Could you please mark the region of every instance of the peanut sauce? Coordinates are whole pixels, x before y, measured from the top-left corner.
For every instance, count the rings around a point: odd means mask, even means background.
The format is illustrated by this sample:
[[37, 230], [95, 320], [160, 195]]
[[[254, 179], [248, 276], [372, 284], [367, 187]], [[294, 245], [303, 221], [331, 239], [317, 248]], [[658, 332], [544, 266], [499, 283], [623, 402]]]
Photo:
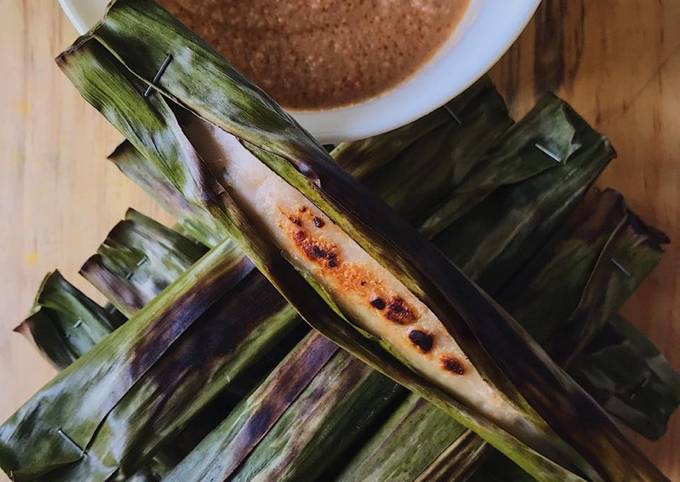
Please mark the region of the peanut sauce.
[[450, 37], [466, 11], [470, 0], [158, 0], [162, 5], [215, 48], [238, 69], [285, 107], [300, 110], [312, 110], [353, 104], [379, 95], [399, 85], [427, 62]]

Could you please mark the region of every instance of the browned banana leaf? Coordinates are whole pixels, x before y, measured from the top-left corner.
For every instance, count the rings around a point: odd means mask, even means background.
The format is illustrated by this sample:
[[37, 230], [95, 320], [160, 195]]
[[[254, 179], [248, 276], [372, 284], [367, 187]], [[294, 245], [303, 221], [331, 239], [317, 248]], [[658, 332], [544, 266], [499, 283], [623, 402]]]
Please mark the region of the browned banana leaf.
[[[98, 473], [104, 476], [117, 468], [112, 463], [120, 464], [119, 476], [134, 470], [138, 462], [166, 440], [174, 437], [178, 429], [207, 404], [209, 397], [194, 393], [195, 399], [179, 396], [177, 386], [165, 385], [163, 395], [137, 386], [109, 416], [119, 429], [113, 436], [102, 429], [103, 436], [95, 441], [89, 451], [89, 459], [59, 474], [62, 478], [76, 477], [83, 473], [93, 476]], [[152, 294], [153, 289], [165, 284], [170, 273], [154, 274], [152, 268], [162, 264], [163, 257], [173, 251], [167, 247], [174, 243], [173, 249], [181, 247], [188, 242], [177, 243], [162, 229], [150, 221], [134, 226], [141, 216], [132, 214], [127, 221], [118, 226], [101, 249], [99, 255], [87, 265], [84, 271], [102, 287], [104, 292], [119, 305], [133, 311]], [[220, 375], [220, 363], [202, 367], [203, 360], [208, 361], [215, 357], [221, 361], [221, 351], [235, 344], [234, 338], [222, 334], [230, 325], [224, 327], [220, 317], [213, 317], [206, 328], [193, 328], [189, 336], [202, 344], [202, 334], [225, 342], [193, 349], [201, 350], [205, 357], [199, 360], [186, 356], [188, 349], [182, 349], [185, 343], [196, 346], [182, 337], [172, 350], [185, 357], [173, 356], [175, 367], [180, 360], [185, 360], [181, 366], [192, 367], [192, 378], [186, 377], [182, 382], [190, 387], [197, 383], [202, 386], [202, 391], [214, 395], [229, 382], [229, 377]], [[471, 129], [494, 132], [494, 125], [507, 125], [507, 116], [504, 106], [498, 104], [498, 96], [487, 81], [483, 81], [451, 104], [462, 114], [471, 116], [474, 108], [484, 108], [485, 122], [477, 122], [470, 126], [460, 126], [463, 135]], [[118, 149], [116, 156], [124, 155], [127, 169], [135, 174], [137, 181], [157, 178], [155, 172], [141, 169], [134, 150], [129, 144]], [[294, 320], [293, 312], [286, 308], [278, 319], [287, 322], [269, 323], [269, 330], [259, 333], [260, 338], [271, 343], [272, 333], [283, 332]], [[394, 157], [399, 151], [389, 141], [388, 137], [379, 136], [370, 142], [376, 150], [380, 145]], [[169, 376], [162, 371], [168, 363], [162, 362], [149, 375], [147, 385], [154, 388], [157, 379]], [[125, 426], [125, 414], [137, 406], [147, 406], [147, 411], [142, 417], [139, 413]], [[397, 172], [384, 165], [388, 156], [384, 151], [379, 160], [385, 177], [393, 177], [398, 182]], [[210, 231], [200, 223], [196, 223], [195, 238], [210, 239], [205, 233]], [[153, 398], [156, 405], [165, 399], [163, 412], [153, 411], [144, 399]], [[159, 247], [149, 243], [149, 235], [155, 232], [155, 239], [168, 237]], [[153, 186], [151, 194], [155, 195], [165, 185], [161, 181]], [[171, 262], [176, 269], [184, 264], [183, 259], [176, 259]], [[411, 196], [411, 205], [424, 205], [416, 196]], [[429, 134], [416, 140], [429, 143], [433, 136]], [[278, 304], [270, 303], [265, 309], [276, 312]], [[428, 161], [432, 169], [438, 167], [426, 159], [416, 158], [415, 163]], [[165, 281], [161, 283], [148, 283], [161, 275]], [[109, 447], [115, 447], [118, 459], [113, 459]], [[200, 384], [196, 376], [212, 383]], [[497, 113], [492, 115], [488, 105], [497, 109]], [[98, 457], [105, 457], [106, 463], [96, 462]], [[412, 137], [409, 128], [399, 129]], [[465, 156], [465, 150], [459, 150], [458, 156]], [[184, 215], [188, 221], [192, 218], [190, 212]], [[260, 351], [265, 352], [265, 345], [259, 344]], [[446, 122], [453, 122], [453, 118], [445, 117]], [[341, 153], [337, 162], [344, 162]], [[257, 326], [250, 319], [248, 326]], [[363, 168], [372, 164], [368, 159]], [[374, 167], [365, 172], [376, 172]], [[149, 423], [154, 423], [154, 429], [150, 429]], [[139, 260], [147, 260], [139, 266]], [[250, 303], [246, 298], [240, 302]], [[254, 316], [250, 311], [244, 315]], [[469, 97], [475, 101], [465, 100]]]
[[110, 302], [129, 317], [141, 309], [207, 252], [207, 248], [188, 239], [172, 230], [133, 210], [129, 210], [124, 220], [114, 227], [98, 250], [82, 267], [81, 274], [105, 295]]
[[636, 329], [634, 325], [621, 318], [616, 318], [609, 322], [590, 345], [573, 361], [570, 372], [574, 378], [592, 394], [595, 399], [613, 415], [630, 427], [648, 438], [655, 440], [662, 436], [666, 431], [668, 420], [680, 403], [680, 376], [649, 339]]
[[[665, 235], [641, 223], [638, 218], [627, 210], [620, 195], [612, 190], [601, 192], [594, 189], [568, 220], [556, 236], [509, 284], [498, 296], [498, 300], [543, 344], [560, 344], [565, 329], [577, 324], [576, 331], [588, 341], [587, 334], [599, 331], [603, 321], [612, 316], [661, 258], [662, 252], [660, 245], [667, 242]], [[419, 458], [420, 466], [413, 461], [409, 466], [398, 465], [388, 456], [391, 451], [415, 452], [421, 447], [398, 429], [402, 423], [416, 424], [402, 419], [408, 412], [403, 411], [397, 413], [355, 458], [346, 472], [346, 480], [387, 476], [401, 471], [403, 480], [413, 480], [421, 474], [422, 463], [429, 463], [425, 458]], [[425, 424], [443, 423], [444, 415], [429, 407], [418, 414]], [[439, 458], [428, 471], [447, 473], [454, 459]], [[611, 260], [613, 253], [626, 261], [630, 268], [625, 276]], [[423, 453], [443, 451], [446, 445], [435, 440], [436, 445]], [[670, 385], [666, 385], [664, 389], [657, 389], [654, 393], [663, 395]], [[644, 371], [648, 365], [640, 362], [635, 368]], [[626, 386], [621, 379], [618, 386], [622, 388]], [[655, 407], [649, 406], [650, 413], [655, 413]], [[589, 298], [597, 302], [583, 303]], [[581, 343], [571, 347], [577, 351]], [[634, 420], [625, 421], [632, 425]], [[599, 297], [590, 294], [599, 293]]]
[[[211, 213], [267, 277], [311, 324], [353, 353], [444, 407], [460, 422], [473, 428], [538, 478], [545, 480], [588, 478], [592, 480], [633, 478], [663, 480], [663, 476], [632, 447], [593, 401], [557, 367], [503, 311], [409, 227], [329, 160], [326, 153], [268, 98], [237, 74], [227, 63], [152, 2], [114, 1], [105, 20], [58, 62], [87, 99], [105, 114], [150, 161], [162, 167], [174, 186], [182, 191], [188, 202]], [[511, 434], [470, 405], [437, 387], [434, 381], [420, 376], [385, 346], [357, 331], [326, 293], [320, 293], [319, 279], [304, 278], [281, 255], [280, 248], [262, 234], [260, 224], [274, 219], [253, 218], [233, 196], [233, 189], [245, 187], [214, 176], [218, 159], [207, 160], [195, 152], [161, 95], [144, 100], [140, 93], [170, 52], [173, 60], [156, 87], [158, 92], [179, 102], [216, 126], [212, 127], [194, 119], [184, 120], [206, 129], [205, 135], [227, 136], [233, 155], [247, 157], [244, 146], [252, 155], [310, 200], [314, 206], [423, 302], [444, 325], [488, 385], [509, 402], [538, 435], [539, 444], [525, 433]], [[578, 426], [586, 410], [589, 427]], [[120, 65], [135, 73], [142, 82], [132, 78]]]
[[92, 348], [124, 321], [124, 317], [116, 311], [108, 311], [97, 304], [65, 279], [57, 270], [46, 276], [41, 284], [29, 317], [14, 329], [25, 336], [36, 345], [45, 358], [58, 369], [63, 369]]
[[[262, 479], [295, 480], [302, 478], [313, 478], [342, 464], [338, 459], [347, 459], [339, 448], [354, 442], [370, 416], [374, 418], [381, 412], [363, 407], [354, 407], [349, 417], [343, 409], [351, 400], [335, 399], [336, 407], [330, 404], [339, 386], [348, 391], [348, 382], [352, 393], [370, 392], [375, 399], [375, 387], [370, 385], [362, 386], [364, 379], [352, 381], [323, 375], [325, 368], [319, 374], [330, 380], [322, 393], [319, 388], [314, 388], [315, 394], [324, 393], [325, 404], [314, 407], [304, 406], [304, 402], [293, 402], [289, 411], [305, 414], [305, 420], [313, 420], [319, 431], [310, 429], [301, 432], [284, 421], [262, 440], [235, 475], [236, 465], [223, 464], [223, 453], [233, 453], [236, 440], [229, 420], [202, 442], [191, 455], [167, 478], [179, 481], [199, 480], [207, 474], [219, 480], [234, 477], [257, 477]], [[564, 150], [577, 142], [582, 149], [582, 155], [573, 155], [566, 164], [557, 165], [549, 158], [550, 172], [540, 172], [505, 189], [518, 202], [499, 207], [487, 225], [495, 243], [476, 242], [478, 249], [474, 254], [489, 266], [495, 266], [494, 257], [503, 256], [503, 248], [518, 250], [532, 250], [543, 243], [552, 226], [562, 223], [568, 212], [566, 207], [572, 206], [610, 158], [611, 151], [601, 137], [589, 129], [584, 128], [584, 123], [576, 116], [565, 116], [561, 101], [551, 96], [514, 128], [517, 138], [532, 138], [530, 131], [544, 123], [556, 130], [578, 131], [577, 135], [555, 140], [554, 145]], [[409, 454], [408, 460], [421, 459], [421, 464], [410, 463], [411, 471], [423, 470], [435, 457], [427, 459], [428, 451], [423, 451], [424, 440], [409, 436], [409, 441], [396, 439], [394, 444], [389, 443], [389, 451]], [[458, 257], [460, 252], [450, 249], [449, 243], [456, 240], [454, 233], [434, 240], [445, 253]], [[496, 269], [503, 283], [516, 273], [511, 270], [503, 273]], [[385, 398], [394, 399], [392, 386], [385, 385], [383, 389]], [[528, 230], [519, 219], [532, 219], [537, 225]], [[367, 466], [372, 469], [380, 467], [367, 457]], [[509, 212], [523, 210], [524, 215], [506, 215], [505, 209]], [[349, 423], [348, 417], [356, 422], [349, 431], [343, 424]], [[455, 427], [455, 422], [449, 420], [442, 425], [448, 428]], [[530, 235], [518, 235], [520, 225]], [[400, 466], [403, 478], [412, 474]], [[442, 412], [430, 407], [439, 417], [447, 417]], [[253, 415], [250, 423], [259, 425], [257, 416]], [[421, 153], [420, 142], [411, 147]], [[483, 270], [475, 276], [485, 276]], [[480, 164], [478, 170], [484, 169], [485, 164]], [[331, 471], [321, 478], [332, 476]], [[259, 440], [252, 440], [253, 448]], [[390, 163], [390, 174], [395, 172]], [[511, 266], [506, 263], [504, 267], [509, 270]]]
[[[543, 343], [556, 361], [565, 366], [592, 340], [594, 336], [633, 293], [641, 281], [658, 263], [663, 252], [661, 245], [668, 243], [668, 238], [662, 233], [645, 225], [638, 217], [627, 209], [622, 196], [611, 190], [600, 191], [594, 190], [561, 230], [565, 243], [553, 243], [552, 250], [546, 249], [522, 270], [509, 290], [500, 298], [500, 302], [512, 313], [523, 320], [526, 328], [539, 342]], [[561, 288], [551, 291], [545, 287], [555, 286], [552, 280], [566, 278], [583, 287], [569, 297]], [[532, 303], [521, 303], [516, 299], [520, 294], [536, 301]], [[581, 260], [580, 264], [564, 262], [564, 258]], [[549, 311], [541, 299], [551, 299]], [[585, 285], [583, 270], [588, 273]]]
[[[130, 389], [163, 354], [168, 345], [198, 316], [204, 312], [224, 291], [237, 284], [251, 269], [241, 256], [232, 257], [233, 247], [227, 242], [204, 257], [176, 282], [120, 328], [107, 337], [106, 342], [97, 345], [63, 371], [0, 427], [0, 465], [17, 480], [35, 479], [55, 469], [89, 458], [84, 456], [104, 414], [109, 413]], [[39, 420], [39, 423], [26, 423], [27, 420]], [[18, 439], [29, 443], [15, 444]], [[153, 347], [164, 347], [160, 351]]]

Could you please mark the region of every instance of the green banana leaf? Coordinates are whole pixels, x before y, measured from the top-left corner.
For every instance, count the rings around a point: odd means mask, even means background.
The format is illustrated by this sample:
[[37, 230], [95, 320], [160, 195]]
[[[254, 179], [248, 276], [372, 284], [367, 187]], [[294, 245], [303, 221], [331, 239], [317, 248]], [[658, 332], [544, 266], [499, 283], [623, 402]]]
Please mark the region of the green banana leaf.
[[[489, 292], [497, 292], [505, 281], [504, 273], [520, 270], [554, 231], [558, 229], [614, 155], [614, 151], [607, 140], [588, 126], [568, 105], [551, 95], [545, 95], [523, 120], [512, 128], [477, 167], [466, 177], [453, 196], [425, 222], [424, 231], [445, 228], [439, 236], [453, 262]], [[560, 164], [535, 146], [546, 146], [561, 155]], [[508, 217], [508, 223], [495, 223], [496, 217]], [[454, 205], [462, 207], [455, 213], [449, 208]], [[490, 258], [488, 250], [495, 250], [497, 254]], [[524, 189], [513, 188], [519, 182]], [[446, 214], [453, 217], [445, 222]], [[486, 262], [493, 258], [492, 265]]]
[[[577, 142], [591, 155], [587, 157], [573, 156], [576, 160], [553, 169], [554, 164], [551, 159], [549, 176], [541, 172], [511, 185], [514, 198], [524, 200], [519, 204], [524, 210], [525, 218], [534, 220], [539, 225], [528, 231], [533, 237], [517, 237], [519, 216], [504, 216], [501, 208], [492, 218], [497, 225], [487, 223], [490, 232], [504, 234], [493, 238], [498, 245], [515, 247], [511, 241], [517, 244], [525, 238], [528, 250], [543, 243], [549, 230], [539, 224], [543, 222], [551, 226], [564, 221], [567, 211], [562, 204], [573, 205], [578, 197], [575, 193], [583, 192], [611, 158], [611, 151], [601, 137], [585, 127], [585, 123], [576, 116], [565, 116], [561, 101], [551, 96], [513, 129], [531, 139], [530, 131], [544, 122], [556, 130], [576, 131], [580, 134], [555, 141], [560, 148], [565, 149]], [[339, 407], [334, 411], [328, 402], [309, 414], [309, 407], [305, 407], [306, 419], [315, 421], [322, 429], [317, 433], [311, 430], [305, 432], [306, 439], [292, 426], [286, 431], [276, 426], [276, 436], [266, 436], [237, 472], [251, 477], [256, 469], [259, 478], [280, 480], [283, 476], [278, 471], [282, 460], [286, 460], [285, 481], [311, 477], [309, 467], [314, 467], [314, 474], [335, 464], [342, 454], [338, 447], [348, 444], [359, 433], [338, 428], [345, 419], [336, 417]], [[237, 470], [237, 463], [224, 467], [221, 454], [234, 452], [232, 446], [235, 442], [230, 425], [226, 422], [198, 447], [167, 479], [180, 481], [199, 480], [207, 474], [218, 479], [236, 478], [230, 471]], [[478, 256], [483, 257], [489, 266], [493, 266], [494, 256], [502, 256], [502, 250], [488, 249], [489, 245], [477, 240]], [[435, 242], [442, 251], [456, 256], [459, 252], [449, 249], [452, 234], [445, 237], [436, 237]], [[330, 456], [328, 450], [310, 451], [307, 447], [315, 447], [315, 440], [323, 440], [336, 448]], [[422, 450], [423, 441], [413, 437], [409, 450], [418, 453]], [[347, 386], [348, 381], [337, 379], [327, 385], [327, 391], [334, 391], [337, 385]], [[357, 426], [371, 411], [356, 410]], [[394, 387], [384, 386], [385, 397], [393, 398]], [[561, 207], [556, 215], [545, 215], [555, 204]], [[278, 454], [276, 459], [269, 459], [270, 447], [274, 447]], [[515, 272], [510, 271], [502, 274], [504, 280], [509, 279]], [[414, 151], [423, 152], [419, 143], [412, 145]], [[589, 175], [578, 175], [574, 170], [585, 170]], [[297, 402], [292, 402], [291, 411], [301, 410], [296, 407]], [[443, 425], [449, 427], [456, 425], [450, 420]], [[475, 165], [474, 160], [465, 159], [465, 163]], [[440, 417], [446, 417], [439, 411], [431, 407]], [[537, 186], [543, 186], [545, 193], [539, 191]], [[396, 172], [390, 163], [390, 173]], [[434, 460], [424, 458], [426, 464]], [[479, 164], [479, 171], [486, 165]], [[373, 412], [374, 416], [380, 416], [379, 412]], [[376, 465], [369, 462], [370, 468]], [[329, 474], [323, 478], [333, 477]]]
[[[668, 237], [641, 222], [638, 217], [627, 209], [622, 196], [611, 190], [600, 191], [594, 190], [561, 230], [575, 235], [564, 234], [565, 243], [553, 243], [553, 251], [546, 250], [525, 267], [516, 279], [517, 283], [499, 300], [516, 316], [525, 320], [525, 327], [538, 341], [545, 344], [548, 351], [557, 362], [565, 366], [592, 340], [594, 336], [633, 293], [641, 281], [658, 263], [663, 252], [661, 246], [668, 242]], [[546, 289], [552, 279], [568, 277], [583, 286], [583, 273], [578, 273], [579, 268], [588, 273], [587, 284], [573, 297], [567, 296], [561, 289], [551, 292]], [[584, 262], [581, 267], [563, 262], [560, 257], [583, 259], [588, 255], [589, 264]], [[538, 301], [521, 305], [516, 299], [520, 292]], [[547, 259], [553, 259], [554, 269], [546, 269]], [[557, 332], [546, 333], [546, 327], [557, 327]], [[550, 318], [561, 318], [561, 322], [552, 324]], [[551, 304], [540, 303], [544, 299], [552, 299]], [[600, 251], [591, 251], [597, 246]]]
[[652, 343], [631, 324], [622, 318], [616, 317], [601, 330], [594, 340], [572, 363], [570, 373], [610, 413], [630, 427], [649, 438], [655, 440], [665, 433], [669, 419], [680, 403], [680, 376]]
[[81, 274], [101, 292], [122, 312], [130, 317], [148, 303], [207, 252], [207, 248], [188, 239], [172, 230], [133, 210], [126, 212], [126, 218], [113, 228], [95, 255], [88, 259], [81, 269]]
[[[646, 227], [631, 213], [627, 211], [620, 195], [610, 190], [602, 192], [593, 189], [556, 235], [512, 281], [496, 297], [542, 344], [559, 343], [565, 326], [577, 318], [580, 324], [592, 324], [595, 330], [602, 326], [601, 320], [611, 317], [632, 293], [634, 288], [659, 261], [662, 254], [660, 245], [667, 241], [664, 235], [652, 228]], [[401, 469], [403, 480], [414, 480], [424, 473], [448, 473], [453, 467], [454, 459], [443, 457], [437, 459], [420, 457], [406, 468], [398, 466], [388, 455], [397, 445], [400, 451], [417, 452], [429, 441], [417, 443], [399, 430], [400, 425], [417, 425], [418, 421], [409, 421], [404, 419], [408, 412], [397, 412], [387, 423], [385, 429], [377, 433], [351, 462], [341, 480], [378, 480]], [[608, 258], [614, 251], [630, 264], [630, 276], [624, 284], [617, 281], [621, 274]], [[421, 410], [418, 416], [424, 418], [426, 426], [436, 422], [445, 424], [445, 414], [430, 406]], [[447, 446], [459, 438], [442, 441], [435, 439], [423, 454], [444, 452]], [[602, 303], [579, 303], [588, 293], [599, 292]], [[431, 475], [427, 480], [454, 480], [450, 478], [438, 479]], [[584, 336], [591, 330], [578, 330]], [[650, 405], [649, 409], [652, 414], [657, 408]], [[644, 363], [636, 368], [645, 369]], [[459, 432], [456, 427], [451, 433]], [[625, 386], [622, 379], [619, 386]]]
[[[230, 480], [252, 480], [257, 476], [262, 477], [262, 466], [268, 467], [265, 476], [277, 480], [289, 480], [291, 467], [287, 455], [297, 453], [288, 449], [288, 444], [304, 446], [302, 451], [312, 453], [331, 453], [342, 448], [372, 420], [373, 413], [380, 410], [401, 390], [396, 384], [358, 361], [321, 336], [318, 332], [312, 332], [277, 368], [226, 420], [199, 445], [209, 450], [194, 450], [186, 460], [167, 476], [164, 480], [223, 480], [239, 468], [238, 474], [230, 476]], [[325, 422], [326, 418], [318, 416], [319, 410], [324, 410], [337, 421], [333, 428], [340, 429], [349, 436], [342, 441], [335, 438], [313, 437], [310, 444], [307, 439], [323, 429], [314, 422]], [[325, 466], [315, 464], [317, 458], [303, 457], [307, 462], [301, 470], [307, 480], [313, 480]], [[261, 458], [250, 454], [254, 447], [258, 449], [264, 445], [268, 448]], [[288, 438], [291, 429], [297, 436], [293, 442]], [[328, 390], [329, 381], [335, 382], [332, 389]], [[305, 364], [301, 367], [299, 359], [305, 359]]]
[[35, 344], [44, 357], [58, 369], [64, 369], [83, 354], [88, 351], [123, 322], [124, 317], [116, 311], [108, 311], [97, 304], [65, 279], [57, 270], [46, 275], [39, 288], [31, 313], [14, 331], [22, 334]]
[[[311, 324], [352, 352], [448, 409], [453, 416], [485, 436], [534, 475], [545, 480], [582, 474], [591, 479], [633, 477], [663, 480], [663, 476], [632, 447], [593, 401], [546, 357], [514, 321], [389, 210], [332, 163], [321, 148], [267, 97], [247, 82], [222, 59], [152, 2], [113, 2], [106, 17], [91, 34], [59, 59], [60, 65], [91, 103], [103, 111], [150, 161], [158, 164], [190, 203], [211, 213], [260, 269]], [[170, 51], [174, 59], [155, 89], [240, 139], [258, 159], [300, 191], [429, 306], [457, 340], [476, 368], [544, 433], [540, 446], [547, 458], [538, 454], [534, 449], [481, 416], [473, 407], [466, 407], [413, 372], [383, 347], [354, 329], [326, 296], [314, 296], [319, 288], [289, 265], [230, 195], [228, 189], [206, 167], [182, 133], [169, 106], [157, 94], [144, 101], [139, 90], [155, 76], [154, 67], [161, 64]], [[585, 410], [593, 430], [574, 430]], [[138, 81], [122, 71], [121, 64], [138, 76]], [[549, 426], [563, 438], [551, 436]], [[138, 119], [133, 130], [129, 119]], [[178, 55], [191, 50], [192, 55]], [[122, 63], [117, 62], [102, 46]]]
[[[565, 104], [555, 102], [554, 96], [547, 95], [542, 98], [534, 109], [525, 117], [523, 126], [515, 126], [508, 130], [503, 138], [479, 165], [478, 169], [474, 170], [467, 175], [464, 182], [457, 191], [456, 196], [444, 202], [438, 211], [423, 222], [423, 231], [426, 235], [431, 232], [438, 232], [442, 230], [441, 223], [448, 227], [452, 219], [457, 219], [474, 208], [500, 187], [513, 184], [568, 163], [575, 162], [572, 158], [583, 145], [579, 137], [582, 124], [578, 122], [565, 122], [561, 128], [554, 128], [547, 120], [560, 114], [568, 119], [579, 117]], [[599, 147], [594, 144], [591, 149]], [[605, 139], [600, 140], [606, 143]]]
[[[429, 150], [434, 139], [439, 144], [446, 142], [452, 148], [441, 152], [442, 160], [449, 158], [457, 167], [452, 167], [454, 176], [448, 176], [446, 183], [435, 188], [447, 192], [447, 186], [457, 182], [461, 175], [471, 169], [469, 163], [475, 164], [479, 157], [470, 155], [462, 149], [476, 149], [472, 146], [459, 147], [462, 152], [456, 152], [456, 144], [443, 138], [442, 134], [433, 134], [438, 130], [448, 131], [455, 137], [458, 131], [466, 132], [456, 139], [458, 142], [477, 139], [486, 144], [506, 130], [512, 123], [503, 100], [496, 90], [488, 77], [484, 76], [469, 88], [446, 105], [411, 123], [386, 133], [362, 140], [342, 143], [332, 150], [331, 155], [342, 168], [356, 177], [371, 179], [369, 184], [386, 193], [392, 192], [393, 186], [382, 187], [382, 175], [372, 176], [379, 170], [389, 165], [389, 171], [393, 176], [395, 171], [408, 170], [414, 158], [422, 157], [425, 150]], [[414, 146], [415, 140], [427, 138], [431, 134], [430, 142]], [[410, 181], [411, 171], [399, 176], [406, 182]], [[429, 161], [420, 160], [420, 165], [428, 165]], [[435, 161], [436, 168], [440, 170], [439, 161]], [[391, 196], [385, 195], [388, 204]]]
[[[98, 433], [99, 421], [115, 407], [129, 390], [163, 354], [165, 347], [182, 332], [184, 328], [207, 309], [225, 291], [233, 286], [250, 272], [250, 265], [240, 256], [230, 256], [234, 251], [232, 243], [225, 242], [198, 262], [174, 284], [163, 292], [133, 318], [109, 336], [106, 343], [97, 345], [63, 371], [11, 417], [0, 429], [0, 466], [16, 480], [29, 480], [41, 477], [46, 473], [80, 460], [90, 460], [85, 454], [94, 435]], [[40, 420], [40, 423], [26, 423], [27, 420]], [[16, 439], [31, 442], [17, 444]], [[154, 348], [160, 345], [164, 350]]]
[[[83, 473], [90, 475], [100, 473], [103, 478], [117, 469], [119, 477], [135, 470], [141, 460], [150, 455], [170, 439], [226, 385], [233, 386], [227, 375], [219, 371], [221, 351], [236, 344], [228, 335], [229, 323], [224, 329], [215, 328], [217, 323], [224, 324], [214, 308], [212, 315], [206, 314], [204, 318], [213, 320], [211, 325], [202, 327], [205, 322], [196, 322], [191, 336], [199, 340], [187, 346], [195, 347], [202, 341], [201, 332], [206, 333], [205, 338], [222, 339], [225, 343], [209, 346], [213, 351], [206, 352], [205, 345], [194, 349], [203, 351], [207, 359], [213, 354], [219, 362], [204, 368], [191, 357], [186, 355], [190, 349], [181, 350], [185, 339], [179, 338], [178, 347], [172, 347], [174, 360], [182, 360], [175, 352], [183, 353], [186, 360], [182, 366], [190, 364], [201, 379], [213, 381], [204, 390], [194, 393], [194, 398], [177, 396], [178, 385], [168, 385], [163, 393], [159, 393], [156, 380], [163, 379], [163, 368], [151, 368], [148, 385], [137, 384], [108, 417], [120, 428], [115, 437], [103, 430], [90, 449], [87, 462], [80, 461], [76, 466], [62, 471], [61, 477], [65, 479], [76, 477]], [[200, 249], [186, 240], [175, 240], [165, 229], [131, 211], [127, 220], [118, 226], [99, 250], [99, 254], [87, 263], [82, 272], [111, 299], [131, 314], [169, 281], [169, 276], [177, 274]], [[261, 309], [277, 314], [258, 335], [262, 340], [259, 346], [262, 350], [284, 335], [295, 321], [294, 312], [276, 301]], [[489, 102], [497, 103], [497, 94], [487, 80], [470, 90], [470, 101], [465, 95], [451, 104], [466, 112], [462, 106], [484, 106]], [[154, 178], [154, 174], [139, 167], [139, 159], [131, 145], [127, 144], [116, 150], [116, 162], [122, 154], [127, 167], [138, 175], [137, 180]], [[506, 110], [501, 105], [496, 116], [487, 115], [488, 123], [477, 123], [475, 128], [483, 131], [494, 122], [507, 122]], [[195, 222], [194, 238], [215, 241], [211, 226]], [[150, 400], [168, 400], [161, 412], [149, 409], [145, 415], [130, 416], [136, 406], [155, 407]], [[372, 141], [375, 146], [383, 146], [395, 156], [398, 152], [385, 138], [379, 137]], [[189, 386], [187, 391], [200, 384], [194, 376], [180, 382]], [[161, 197], [161, 201], [171, 199], [166, 205], [182, 206], [177, 196]], [[156, 183], [151, 192], [155, 196], [164, 186], [172, 188], [172, 184]], [[259, 320], [248, 320], [247, 326], [256, 326], [270, 320], [261, 316]], [[155, 269], [170, 264], [172, 270], [155, 274]], [[263, 300], [267, 300], [273, 291], [264, 288]], [[167, 238], [158, 247], [149, 241]], [[386, 169], [385, 176], [396, 176], [397, 172]], [[153, 430], [148, 430], [151, 419], [158, 423]], [[413, 205], [422, 204], [416, 197], [411, 196]], [[190, 252], [177, 256], [182, 248], [186, 248]], [[131, 420], [128, 426], [124, 424], [126, 413]], [[243, 315], [258, 318], [257, 314], [247, 312]], [[247, 359], [239, 365], [240, 369], [248, 365]], [[246, 281], [258, 276], [252, 273]], [[118, 452], [111, 455], [111, 447]], [[253, 287], [246, 292], [257, 292]], [[191, 219], [190, 212], [184, 219]], [[463, 125], [462, 131], [470, 129]], [[258, 283], [267, 283], [261, 278]]]

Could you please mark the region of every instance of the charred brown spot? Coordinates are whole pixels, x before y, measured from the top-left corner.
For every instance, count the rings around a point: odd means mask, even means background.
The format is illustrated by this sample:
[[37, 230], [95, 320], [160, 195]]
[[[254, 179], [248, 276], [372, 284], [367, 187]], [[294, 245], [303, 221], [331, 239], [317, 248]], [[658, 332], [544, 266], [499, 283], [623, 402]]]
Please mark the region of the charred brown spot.
[[465, 371], [464, 367], [460, 361], [456, 358], [451, 356], [442, 356], [440, 360], [441, 362], [441, 366], [446, 370], [454, 373], [460, 375], [464, 375]]
[[361, 287], [362, 286], [366, 286], [367, 282], [363, 280], [360, 282]]
[[289, 221], [298, 226], [302, 226], [302, 222], [300, 218], [296, 216], [292, 215], [291, 215], [288, 217]]
[[433, 336], [423, 331], [417, 330], [411, 330], [409, 333], [409, 339], [419, 348], [422, 353], [428, 353], [432, 349], [434, 342]]
[[320, 218], [316, 216], [313, 219], [313, 221], [314, 225], [318, 228], [323, 228], [321, 227], [325, 226], [325, 222]]
[[306, 239], [306, 234], [303, 230], [299, 230], [295, 232], [294, 237], [295, 242], [299, 245], [299, 244], [303, 243]]
[[320, 261], [324, 263], [327, 268], [335, 268], [339, 265], [337, 249], [333, 244], [325, 244], [312, 238], [308, 237], [307, 233], [303, 230], [297, 230], [293, 235], [293, 239], [296, 244], [311, 261]]
[[299, 207], [298, 211], [301, 213], [305, 213], [307, 211], [307, 207], [306, 206], [303, 206]]
[[402, 298], [398, 297], [394, 297], [387, 305], [387, 311], [385, 314], [386, 318], [393, 322], [404, 325], [410, 324], [416, 320], [416, 315]]
[[373, 307], [379, 310], [383, 310], [387, 306], [386, 302], [382, 298], [378, 297], [374, 299], [369, 303], [373, 306]]

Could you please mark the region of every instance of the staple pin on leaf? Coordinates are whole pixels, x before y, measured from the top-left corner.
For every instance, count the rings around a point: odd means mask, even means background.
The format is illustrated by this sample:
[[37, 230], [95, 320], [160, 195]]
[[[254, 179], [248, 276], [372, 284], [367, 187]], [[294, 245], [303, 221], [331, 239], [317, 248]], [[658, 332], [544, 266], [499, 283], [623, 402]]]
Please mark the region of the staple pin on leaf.
[[632, 276], [630, 272], [619, 262], [614, 258], [613, 257], [609, 259], [625, 276], [629, 278]]
[[540, 151], [558, 163], [562, 163], [562, 160], [560, 156], [556, 154], [546, 147], [539, 143], [535, 143], [534, 146]]
[[463, 123], [456, 113], [455, 113], [451, 107], [448, 104], [444, 106], [445, 109], [451, 116], [459, 125], [462, 125]]
[[57, 428], [57, 433], [61, 436], [68, 442], [79, 450], [81, 454], [81, 458], [87, 455], [86, 451], [82, 448], [67, 434], [61, 429], [63, 428]]
[[158, 83], [165, 72], [168, 66], [172, 60], [172, 55], [168, 54], [161, 65], [159, 69], [155, 75], [151, 83], [146, 89], [143, 95], [146, 99], [152, 92], [154, 87]]

